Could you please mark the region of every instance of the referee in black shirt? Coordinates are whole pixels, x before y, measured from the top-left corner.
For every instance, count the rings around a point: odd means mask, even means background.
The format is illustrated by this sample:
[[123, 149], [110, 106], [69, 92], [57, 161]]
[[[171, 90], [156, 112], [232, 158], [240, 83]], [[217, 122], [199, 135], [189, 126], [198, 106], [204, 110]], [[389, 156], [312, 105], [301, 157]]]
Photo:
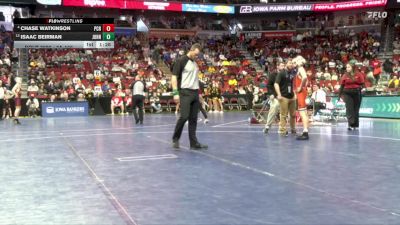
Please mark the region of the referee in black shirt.
[[[135, 78], [135, 82], [132, 85], [132, 92], [133, 112], [136, 124], [141, 123], [139, 124], [143, 124], [143, 118], [144, 102], [146, 94], [146, 86], [144, 82], [142, 80], [141, 76], [137, 75]], [[136, 109], [138, 106], [138, 111], [139, 117], [137, 114]]]
[[199, 95], [199, 81], [198, 76], [199, 68], [195, 60], [202, 48], [199, 44], [193, 44], [189, 52], [185, 55], [177, 59], [173, 67], [172, 73], [173, 73], [171, 81], [173, 90], [174, 99], [176, 103], [180, 102], [180, 116], [177, 122], [173, 136], [173, 147], [177, 149], [179, 148], [179, 141], [186, 121], [189, 120], [189, 130], [190, 148], [194, 150], [207, 149], [207, 145], [200, 144], [197, 139], [196, 133], [198, 114], [200, 106]]

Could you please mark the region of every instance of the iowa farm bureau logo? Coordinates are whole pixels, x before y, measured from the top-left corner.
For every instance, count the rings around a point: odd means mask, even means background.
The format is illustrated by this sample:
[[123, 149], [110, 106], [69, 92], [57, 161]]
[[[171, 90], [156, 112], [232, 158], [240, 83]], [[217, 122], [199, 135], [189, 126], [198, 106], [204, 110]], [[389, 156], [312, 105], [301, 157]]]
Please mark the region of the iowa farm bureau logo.
[[[253, 7], [251, 6], [241, 6], [240, 9], [240, 13], [252, 13], [253, 11]], [[397, 0], [399, 1], [400, 1], [400, 0]]]

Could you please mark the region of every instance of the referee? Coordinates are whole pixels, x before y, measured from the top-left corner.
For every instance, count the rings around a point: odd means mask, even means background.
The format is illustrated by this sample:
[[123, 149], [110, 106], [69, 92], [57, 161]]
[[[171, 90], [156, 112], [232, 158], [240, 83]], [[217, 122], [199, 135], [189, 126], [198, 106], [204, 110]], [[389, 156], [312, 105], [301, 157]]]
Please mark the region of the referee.
[[[143, 119], [144, 101], [145, 97], [146, 87], [145, 83], [141, 80], [141, 76], [139, 75], [138, 74], [135, 78], [135, 82], [132, 85], [132, 92], [133, 112], [136, 124], [138, 124], [140, 121], [140, 124], [143, 124]], [[139, 108], [138, 110], [139, 117], [137, 114], [136, 110], [137, 106]]]
[[198, 76], [199, 68], [195, 60], [198, 55], [201, 51], [201, 47], [200, 44], [193, 44], [189, 52], [185, 55], [177, 59], [173, 67], [172, 73], [173, 73], [171, 81], [173, 90], [174, 99], [176, 103], [180, 103], [180, 116], [177, 122], [172, 139], [173, 143], [173, 148], [179, 149], [179, 141], [186, 121], [189, 120], [189, 129], [190, 149], [194, 150], [207, 149], [207, 145], [200, 144], [197, 139], [196, 133], [198, 114], [200, 108], [199, 93], [199, 81]]

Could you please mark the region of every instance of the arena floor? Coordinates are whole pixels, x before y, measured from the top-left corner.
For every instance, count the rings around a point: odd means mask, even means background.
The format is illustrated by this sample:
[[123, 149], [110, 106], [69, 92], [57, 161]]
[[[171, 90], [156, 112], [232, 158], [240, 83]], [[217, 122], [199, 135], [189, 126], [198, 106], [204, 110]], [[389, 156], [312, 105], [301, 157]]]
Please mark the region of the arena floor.
[[174, 114], [145, 115], [145, 126], [134, 125], [132, 116], [105, 116], [81, 118], [33, 119], [21, 119], [22, 125], [17, 127], [9, 120], [0, 122], [0, 224], [37, 225], [63, 225], [88, 224], [95, 225], [124, 224], [155, 225], [243, 225], [280, 224], [284, 225], [319, 224], [400, 224], [400, 120], [362, 119], [360, 131], [347, 131], [345, 122], [334, 126], [315, 126], [310, 130], [310, 141], [298, 142], [293, 136], [280, 137], [274, 128], [267, 137], [262, 133], [259, 125], [248, 126], [249, 113], [210, 114], [210, 125], [199, 124], [198, 135], [200, 141], [211, 146], [205, 151], [189, 151], [187, 132], [183, 134], [181, 142], [182, 150], [177, 152], [171, 148], [171, 137], [176, 118]]

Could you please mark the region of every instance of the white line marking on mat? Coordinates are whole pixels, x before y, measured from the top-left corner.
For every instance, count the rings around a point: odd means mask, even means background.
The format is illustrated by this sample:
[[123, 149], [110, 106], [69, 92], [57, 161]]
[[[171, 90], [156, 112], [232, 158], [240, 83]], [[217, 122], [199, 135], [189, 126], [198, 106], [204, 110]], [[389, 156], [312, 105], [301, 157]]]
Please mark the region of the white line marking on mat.
[[[108, 128], [90, 129], [80, 129], [60, 130], [44, 130], [32, 131], [34, 130], [28, 131], [18, 131], [18, 134], [16, 135], [22, 135], [25, 133], [29, 133], [25, 135], [32, 135], [46, 133], [50, 133], [69, 132], [78, 132], [101, 131], [120, 130], [130, 129], [135, 128], [143, 129], [148, 128], [153, 128], [164, 127], [169, 126], [176, 125], [176, 123], [170, 124], [155, 125], [149, 126], [133, 126], [127, 127], [111, 128], [113, 127]], [[11, 131], [7, 131], [5, 132], [0, 132], [0, 134], [4, 134], [2, 133], [9, 134], [14, 134], [15, 132], [16, 131], [10, 132]]]
[[247, 121], [249, 120], [239, 120], [241, 121], [236, 121], [227, 123], [219, 124], [211, 127], [220, 127], [226, 125], [238, 123]]
[[[122, 135], [141, 134], [171, 134], [174, 132], [172, 131], [135, 131], [133, 132], [110, 133], [87, 134], [71, 135], [64, 135], [64, 137], [78, 137], [99, 136]], [[376, 137], [372, 136], [352, 135], [341, 134], [325, 133], [310, 133], [308, 134], [312, 134], [324, 136], [337, 136], [350, 137], [367, 138], [385, 140], [400, 141], [400, 138], [396, 138]], [[203, 131], [199, 130], [201, 131], [197, 131], [197, 133], [258, 133], [262, 134], [262, 132], [260, 131], [248, 130], [249, 131], [243, 130], [221, 130], [215, 131], [217, 130], [209, 131]], [[17, 141], [36, 140], [58, 138], [61, 136], [44, 136], [46, 137], [41, 137], [13, 139], [4, 139], [0, 140], [0, 144], [2, 142], [13, 142]], [[276, 131], [275, 134], [277, 134]]]
[[176, 155], [172, 154], [167, 154], [163, 155], [154, 155], [142, 156], [138, 156], [126, 157], [116, 158], [117, 160], [122, 162], [125, 161], [137, 161], [154, 160], [168, 159], [172, 159], [179, 158]]
[[135, 221], [129, 214], [126, 209], [121, 203], [119, 200], [105, 184], [103, 179], [100, 179], [100, 178], [85, 159], [81, 156], [74, 146], [69, 142], [65, 136], [61, 136], [61, 137], [73, 153], [82, 161], [85, 166], [89, 171], [94, 179], [103, 187], [105, 191], [108, 195], [108, 197], [111, 197], [113, 201], [117, 204], [119, 209], [116, 210], [119, 212], [122, 210], [122, 212], [126, 217], [132, 225], [138, 225]]

